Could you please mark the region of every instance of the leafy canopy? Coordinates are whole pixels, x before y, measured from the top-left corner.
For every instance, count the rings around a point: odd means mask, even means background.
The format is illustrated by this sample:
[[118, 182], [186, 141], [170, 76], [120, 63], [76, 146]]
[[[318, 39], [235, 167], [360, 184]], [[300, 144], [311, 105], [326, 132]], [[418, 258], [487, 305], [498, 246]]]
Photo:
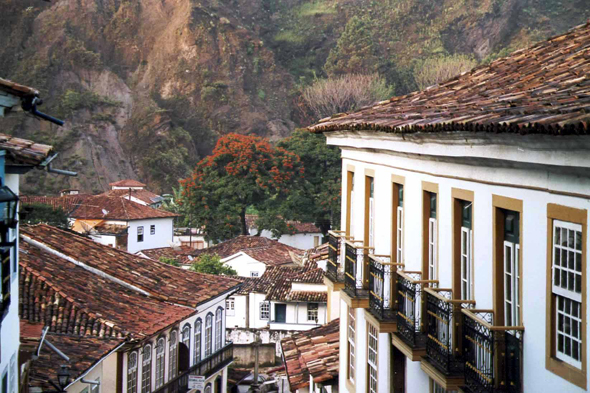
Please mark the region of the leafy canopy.
[[69, 222], [67, 214], [60, 208], [55, 209], [51, 206], [45, 204], [35, 203], [33, 204], [29, 204], [22, 207], [20, 213], [21, 219], [24, 223], [31, 224], [37, 224], [42, 223], [65, 229], [69, 228]]
[[204, 254], [196, 260], [191, 266], [190, 270], [201, 273], [213, 274], [218, 275], [237, 275], [237, 272], [232, 268], [221, 263], [221, 258], [216, 254]]
[[[239, 234], [247, 234], [245, 215], [248, 207], [253, 207], [273, 225], [280, 221], [278, 207], [303, 178], [304, 169], [297, 155], [279, 147], [275, 148], [264, 138], [234, 134], [229, 134], [220, 138], [212, 154], [199, 162], [190, 177], [180, 182], [183, 188], [182, 203], [187, 205], [195, 224], [204, 229], [209, 240], [219, 241], [231, 238]], [[277, 229], [268, 227], [263, 229]]]
[[160, 263], [161, 262], [172, 266], [179, 267], [180, 265], [180, 264], [176, 259], [163, 256], [159, 258]]

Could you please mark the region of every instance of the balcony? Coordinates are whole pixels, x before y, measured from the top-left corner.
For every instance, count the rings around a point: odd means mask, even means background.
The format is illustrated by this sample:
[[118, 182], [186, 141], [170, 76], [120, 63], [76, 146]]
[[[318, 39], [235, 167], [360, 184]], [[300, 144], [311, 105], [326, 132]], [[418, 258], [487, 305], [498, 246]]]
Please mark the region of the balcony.
[[344, 283], [344, 251], [346, 237], [344, 231], [328, 231], [328, 242], [329, 246], [328, 251], [328, 257], [326, 273], [326, 278], [330, 280], [333, 286], [337, 287], [338, 290], [342, 288]]
[[475, 301], [469, 300], [453, 300], [452, 289], [424, 288], [426, 307], [426, 356], [422, 359], [421, 368], [444, 389], [450, 391], [456, 390], [464, 384], [464, 361], [461, 349], [462, 326], [461, 322], [462, 316], [461, 309], [474, 307]]
[[465, 384], [459, 388], [463, 393], [492, 393], [496, 392], [517, 393], [522, 392], [522, 355], [524, 327], [520, 326], [493, 326], [493, 310], [471, 310], [463, 309], [463, 350], [465, 361]]
[[349, 306], [356, 308], [367, 308], [369, 305], [368, 297], [369, 293], [369, 285], [368, 273], [369, 269], [368, 262], [368, 253], [374, 249], [371, 247], [364, 247], [360, 245], [363, 241], [349, 240], [345, 240], [345, 265], [344, 288], [345, 301], [350, 300]]
[[422, 316], [425, 310], [424, 304], [423, 293], [424, 288], [431, 286], [435, 288], [438, 284], [438, 280], [421, 280], [422, 272], [397, 271], [397, 304], [398, 308], [397, 313], [397, 333], [392, 334], [392, 343], [412, 361], [419, 361], [426, 353], [426, 337], [423, 333], [423, 321]]
[[189, 391], [188, 386], [188, 376], [191, 375], [205, 376], [207, 378], [228, 365], [233, 361], [233, 343], [231, 342], [218, 351], [193, 366], [161, 387], [154, 391], [154, 393], [185, 393]]
[[375, 319], [379, 326], [379, 331], [382, 332], [392, 333], [397, 331], [397, 306], [395, 294], [397, 279], [396, 271], [402, 268], [404, 264], [398, 263], [391, 263], [391, 257], [383, 255], [371, 255], [368, 256], [369, 262], [369, 312]]

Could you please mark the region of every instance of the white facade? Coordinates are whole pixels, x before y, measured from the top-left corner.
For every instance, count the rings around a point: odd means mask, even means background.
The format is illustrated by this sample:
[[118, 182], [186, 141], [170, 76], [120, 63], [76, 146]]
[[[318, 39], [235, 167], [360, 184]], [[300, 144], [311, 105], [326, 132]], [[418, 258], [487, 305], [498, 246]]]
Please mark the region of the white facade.
[[[166, 247], [170, 247], [173, 242], [173, 218], [153, 218], [151, 219], [145, 219], [128, 221], [128, 244], [127, 252], [134, 253], [143, 250]], [[143, 239], [139, 236], [140, 227], [143, 232]]]
[[[304, 233], [288, 234], [284, 234], [279, 238], [277, 239], [272, 236], [272, 232], [268, 230], [263, 230], [260, 235], [260, 236], [271, 239], [279, 241], [279, 242], [298, 249], [307, 250], [318, 246], [322, 244], [322, 232], [314, 233]], [[258, 232], [256, 228], [250, 228], [249, 233], [251, 235], [256, 235]]]
[[225, 258], [221, 259], [221, 262], [228, 266], [232, 268], [236, 271], [238, 276], [245, 277], [261, 277], [266, 270], [266, 264], [251, 257], [243, 252], [239, 252], [235, 254]]
[[[590, 145], [587, 137], [565, 136], [556, 137], [511, 135], [505, 136], [454, 133], [445, 137], [429, 136], [399, 136], [395, 134], [343, 132], [327, 134], [329, 144], [341, 146], [343, 159], [342, 208], [342, 228], [347, 226], [347, 172], [353, 171], [355, 198], [351, 213], [355, 239], [363, 241], [365, 221], [365, 175], [373, 176], [375, 189], [375, 209], [374, 236], [375, 254], [391, 255], [392, 232], [395, 228], [392, 222], [392, 183], [403, 178], [403, 259], [405, 271], [423, 271], [423, 195], [425, 183], [437, 185], [437, 233], [438, 288], [453, 288], [453, 201], [457, 193], [472, 194], [473, 265], [471, 271], [473, 297], [477, 309], [494, 309], [494, 247], [494, 211], [498, 206], [495, 201], [502, 199], [518, 201], [522, 205], [520, 242], [521, 250], [521, 324], [524, 328], [522, 385], [525, 392], [545, 392], [554, 391], [581, 392], [586, 390], [546, 367], [548, 327], [547, 298], [552, 295], [547, 292], [548, 256], [552, 235], [548, 230], [549, 212], [552, 206], [572, 208], [583, 212], [583, 219], [587, 222], [590, 205], [590, 187], [588, 150]], [[347, 314], [350, 306], [342, 299], [338, 304], [341, 319], [340, 340], [340, 389], [350, 392], [367, 392], [367, 326], [371, 321], [366, 318], [368, 310], [361, 308], [352, 309], [356, 318], [355, 369], [356, 377], [353, 384], [347, 376], [348, 357]], [[391, 333], [379, 333], [378, 338], [378, 391], [392, 391], [390, 355]], [[421, 362], [407, 359], [405, 371], [405, 387], [407, 392], [429, 392], [429, 376], [421, 369]], [[588, 353], [589, 342], [587, 333], [582, 338], [584, 350]], [[588, 316], [588, 300], [582, 298], [584, 313]], [[588, 236], [584, 235], [584, 251], [590, 246]], [[588, 255], [583, 252], [583, 264], [588, 265]], [[587, 274], [582, 280], [588, 288], [589, 278]], [[338, 311], [330, 313], [333, 319]]]

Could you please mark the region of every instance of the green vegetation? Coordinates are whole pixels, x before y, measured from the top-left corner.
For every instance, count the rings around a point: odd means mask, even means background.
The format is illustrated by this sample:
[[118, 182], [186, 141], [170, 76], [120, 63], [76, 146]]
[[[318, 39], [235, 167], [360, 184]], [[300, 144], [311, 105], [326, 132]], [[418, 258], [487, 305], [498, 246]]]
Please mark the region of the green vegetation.
[[75, 111], [81, 109], [92, 109], [98, 106], [113, 107], [120, 107], [121, 103], [107, 97], [101, 96], [91, 91], [85, 90], [77, 90], [67, 89], [62, 95], [59, 101], [60, 114], [69, 115]]
[[20, 212], [21, 222], [33, 225], [42, 223], [57, 227], [66, 229], [69, 228], [69, 221], [65, 212], [60, 208], [55, 209], [51, 206], [44, 204], [39, 204], [35, 203], [22, 206]]
[[180, 264], [176, 259], [163, 256], [159, 258], [160, 263], [161, 262], [172, 266], [179, 267], [180, 265]]
[[232, 268], [221, 263], [221, 258], [216, 254], [213, 255], [209, 254], [203, 254], [191, 265], [190, 270], [197, 272], [218, 275], [237, 275], [237, 272]]

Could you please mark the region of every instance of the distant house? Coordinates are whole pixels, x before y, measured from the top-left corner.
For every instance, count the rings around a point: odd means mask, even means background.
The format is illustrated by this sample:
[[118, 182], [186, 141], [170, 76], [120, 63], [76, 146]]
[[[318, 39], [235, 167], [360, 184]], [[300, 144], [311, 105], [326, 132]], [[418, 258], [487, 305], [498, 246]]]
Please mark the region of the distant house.
[[239, 236], [235, 238], [206, 249], [200, 250], [196, 250], [193, 254], [194, 258], [206, 254], [217, 254], [221, 258], [221, 262], [237, 271], [238, 276], [247, 277], [261, 277], [268, 266], [295, 266], [295, 259], [299, 256], [303, 255], [304, 251], [281, 243], [277, 241], [263, 237], [253, 236]]
[[[321, 245], [323, 236], [321, 230], [312, 223], [304, 223], [296, 221], [288, 221], [287, 223], [294, 233], [290, 234], [284, 234], [278, 238], [273, 237], [272, 232], [268, 230], [263, 230], [260, 232], [260, 236], [271, 239], [275, 239], [284, 244], [297, 248], [306, 250]], [[258, 216], [254, 215], [246, 215], [246, 223], [249, 235], [258, 235], [258, 230], [256, 223]]]
[[103, 195], [123, 197], [129, 200], [137, 203], [155, 208], [161, 207], [164, 200], [162, 196], [156, 194], [146, 189], [146, 185], [140, 182], [133, 180], [123, 180], [108, 184], [112, 188]]
[[210, 242], [205, 239], [205, 235], [203, 230], [199, 228], [186, 228], [178, 227], [174, 229], [174, 243], [194, 249], [201, 249], [206, 248], [210, 246]]
[[173, 245], [170, 247], [166, 247], [150, 249], [143, 250], [136, 253], [137, 255], [154, 260], [159, 261], [163, 258], [176, 260], [179, 264], [187, 266], [191, 264], [195, 257], [191, 256], [193, 249], [186, 246]]

